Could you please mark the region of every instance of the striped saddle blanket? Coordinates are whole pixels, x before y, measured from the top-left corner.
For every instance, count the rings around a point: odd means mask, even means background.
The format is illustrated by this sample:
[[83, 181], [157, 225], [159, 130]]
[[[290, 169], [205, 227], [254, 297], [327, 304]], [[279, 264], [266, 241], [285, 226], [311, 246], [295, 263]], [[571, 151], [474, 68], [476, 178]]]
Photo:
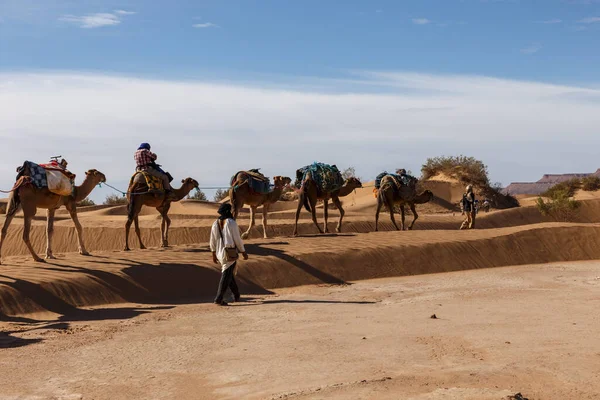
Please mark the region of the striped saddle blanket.
[[159, 178], [151, 175], [144, 171], [138, 171], [133, 174], [130, 180], [129, 186], [131, 186], [137, 174], [141, 174], [144, 176], [146, 183], [148, 187], [148, 192], [164, 192], [163, 181]]

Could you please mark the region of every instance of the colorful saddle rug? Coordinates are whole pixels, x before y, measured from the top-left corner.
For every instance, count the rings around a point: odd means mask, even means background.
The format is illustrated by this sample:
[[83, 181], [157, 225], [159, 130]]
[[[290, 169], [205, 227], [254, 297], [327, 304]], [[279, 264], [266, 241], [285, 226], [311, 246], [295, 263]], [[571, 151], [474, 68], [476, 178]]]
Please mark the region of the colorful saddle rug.
[[148, 192], [160, 192], [160, 193], [164, 192], [163, 181], [159, 178], [149, 174], [144, 171], [136, 171], [132, 176], [130, 180], [129, 186], [131, 187], [135, 178], [137, 174], [142, 174], [146, 182], [148, 188]]
[[374, 196], [377, 197], [378, 192], [380, 189], [382, 180], [387, 177], [390, 177], [392, 182], [394, 183], [395, 190], [399, 190], [403, 186], [407, 186], [414, 182], [418, 179], [408, 174], [394, 174], [388, 173], [384, 171], [384, 172], [378, 175], [375, 180]]
[[319, 194], [332, 192], [341, 188], [344, 184], [344, 180], [339, 170], [336, 165], [331, 165], [315, 162], [312, 164], [296, 170], [296, 178], [295, 185], [298, 189], [301, 187], [306, 178], [309, 173], [317, 186]]
[[387, 173], [388, 172], [384, 172], [376, 176], [375, 183], [375, 188], [378, 189], [380, 188], [382, 179], [387, 176], [391, 177], [395, 183], [399, 186], [405, 186], [409, 185], [413, 181], [417, 179], [411, 175], [403, 174], [403, 175]]
[[271, 187], [269, 178], [264, 176], [258, 169], [252, 169], [247, 171], [239, 171], [234, 175], [232, 177], [230, 181], [230, 186], [234, 186], [236, 180], [237, 174], [244, 173], [248, 178], [248, 183], [250, 190], [256, 193], [261, 194], [265, 194], [269, 192]]
[[[69, 196], [73, 194], [74, 190], [74, 181], [75, 175], [61, 168], [58, 168], [50, 164], [37, 164], [26, 160], [23, 165], [17, 169], [17, 181], [22, 177], [27, 177], [28, 181], [38, 188], [46, 188], [53, 193], [63, 196]], [[24, 184], [24, 180], [20, 180], [21, 184]]]

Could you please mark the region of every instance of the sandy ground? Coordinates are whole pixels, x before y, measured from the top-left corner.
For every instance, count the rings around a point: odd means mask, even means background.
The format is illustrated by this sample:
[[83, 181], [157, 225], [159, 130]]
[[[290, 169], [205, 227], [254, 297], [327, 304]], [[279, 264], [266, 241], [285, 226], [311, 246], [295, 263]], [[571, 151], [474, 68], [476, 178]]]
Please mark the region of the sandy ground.
[[[53, 247], [58, 259], [43, 264], [32, 262], [22, 242], [22, 218], [16, 217], [4, 243], [0, 271], [0, 399], [330, 399], [504, 399], [519, 392], [530, 399], [600, 399], [600, 343], [596, 338], [600, 323], [596, 312], [600, 298], [600, 257], [600, 200], [597, 192], [579, 195], [583, 203], [573, 223], [553, 222], [531, 206], [479, 214], [476, 231], [457, 231], [463, 217], [446, 210], [461, 196], [462, 188], [442, 177], [430, 184], [437, 201], [417, 208], [421, 216], [412, 232], [395, 232], [387, 214], [381, 214], [380, 232], [373, 232], [375, 203], [371, 187], [362, 188], [343, 200], [346, 213], [342, 234], [319, 235], [305, 210], [299, 223], [300, 238], [291, 238], [296, 203], [278, 202], [269, 217], [268, 239], [262, 239], [262, 227], [253, 228], [247, 246], [251, 259], [241, 263], [237, 277], [246, 299], [223, 309], [210, 304], [220, 276], [207, 247], [210, 226], [215, 217], [216, 204], [193, 202], [174, 203], [171, 212], [170, 248], [160, 250], [160, 221], [155, 210], [144, 209], [141, 217], [142, 237], [150, 250], [123, 252], [125, 207], [90, 207], [79, 212], [90, 257], [78, 256], [74, 226], [63, 211], [58, 213]], [[44, 214], [41, 210], [30, 235], [35, 248], [42, 255], [45, 245]], [[331, 211], [329, 229], [333, 232], [339, 214]], [[238, 221], [243, 230], [248, 226], [247, 212]], [[132, 248], [139, 248], [132, 230]], [[322, 209], [317, 210], [322, 224]]]
[[600, 390], [600, 343], [597, 339], [600, 319], [595, 311], [600, 305], [600, 261], [511, 267], [363, 281], [340, 285], [324, 285], [278, 290], [272, 295], [249, 296], [246, 301], [224, 308], [206, 304], [149, 306], [130, 304], [94, 309], [87, 317], [71, 318], [49, 314], [32, 315], [1, 324], [7, 333], [2, 342], [13, 346], [0, 350], [0, 398], [120, 399], [133, 398], [158, 399], [462, 399], [504, 399], [519, 392], [530, 399], [596, 399]]

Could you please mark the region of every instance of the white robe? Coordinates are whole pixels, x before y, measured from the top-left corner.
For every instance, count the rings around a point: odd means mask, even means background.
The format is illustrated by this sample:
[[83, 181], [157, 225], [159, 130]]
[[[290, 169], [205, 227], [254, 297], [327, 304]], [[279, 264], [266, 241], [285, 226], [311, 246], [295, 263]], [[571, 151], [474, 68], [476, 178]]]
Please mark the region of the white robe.
[[237, 223], [232, 219], [227, 219], [224, 224], [222, 231], [223, 240], [221, 240], [221, 234], [219, 228], [219, 220], [215, 221], [212, 226], [210, 240], [210, 250], [216, 253], [217, 258], [221, 264], [223, 272], [232, 265], [233, 265], [235, 261], [227, 261], [226, 251], [225, 248], [237, 248], [239, 253], [244, 253], [245, 249]]

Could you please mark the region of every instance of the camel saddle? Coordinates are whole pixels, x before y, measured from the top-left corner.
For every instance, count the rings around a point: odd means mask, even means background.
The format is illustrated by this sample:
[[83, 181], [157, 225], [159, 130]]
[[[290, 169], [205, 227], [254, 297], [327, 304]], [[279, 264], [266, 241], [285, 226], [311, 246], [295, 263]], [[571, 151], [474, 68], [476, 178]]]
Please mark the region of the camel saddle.
[[64, 169], [53, 164], [37, 164], [29, 161], [25, 161], [22, 166], [18, 167], [16, 180], [17, 182], [13, 188], [14, 191], [19, 187], [25, 184], [32, 184], [38, 188], [47, 188], [51, 192], [63, 196], [68, 196], [74, 194], [74, 181], [75, 175]]
[[148, 192], [153, 193], [163, 193], [164, 191], [163, 183], [161, 179], [152, 175], [151, 175], [144, 171], [136, 171], [132, 176], [130, 180], [129, 187], [131, 187], [133, 183], [135, 178], [138, 174], [142, 174], [146, 182], [148, 188]]
[[247, 180], [250, 190], [256, 193], [261, 194], [265, 194], [269, 192], [270, 188], [270, 178], [266, 177], [257, 169], [251, 169], [247, 171], [239, 171], [233, 175], [230, 182], [230, 186], [234, 187], [237, 175], [241, 173], [245, 174], [247, 176]]
[[375, 182], [374, 195], [377, 198], [377, 192], [381, 189], [382, 185], [381, 183], [383, 179], [388, 177], [391, 179], [384, 181], [384, 185], [388, 182], [393, 183], [395, 191], [399, 191], [402, 186], [406, 186], [410, 185], [411, 181], [417, 179], [410, 175], [406, 174], [398, 175], [400, 174], [395, 174], [384, 172], [376, 176]]
[[316, 184], [319, 195], [326, 193], [330, 193], [341, 188], [344, 184], [344, 180], [339, 170], [336, 165], [332, 165], [316, 162], [312, 164], [296, 170], [296, 180], [295, 185], [298, 189], [301, 187], [309, 173]]

